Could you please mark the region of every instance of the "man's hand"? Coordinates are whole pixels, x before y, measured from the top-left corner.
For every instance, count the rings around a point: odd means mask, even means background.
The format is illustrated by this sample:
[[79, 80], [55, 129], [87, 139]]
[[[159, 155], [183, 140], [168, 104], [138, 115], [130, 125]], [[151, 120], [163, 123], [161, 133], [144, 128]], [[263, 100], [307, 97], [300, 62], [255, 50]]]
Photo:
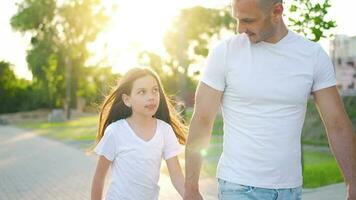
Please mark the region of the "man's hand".
[[347, 189], [347, 200], [356, 200], [356, 185], [355, 183], [353, 184], [348, 184], [346, 185]]
[[200, 195], [199, 191], [192, 191], [186, 188], [183, 200], [203, 200], [203, 198], [201, 194]]

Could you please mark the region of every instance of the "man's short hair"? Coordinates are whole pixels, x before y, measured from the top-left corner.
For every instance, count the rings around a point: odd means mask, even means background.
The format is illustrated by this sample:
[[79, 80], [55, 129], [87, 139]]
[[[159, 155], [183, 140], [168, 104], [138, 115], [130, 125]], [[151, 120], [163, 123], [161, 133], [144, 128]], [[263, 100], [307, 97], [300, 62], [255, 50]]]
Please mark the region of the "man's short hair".
[[[274, 5], [278, 3], [283, 3], [283, 0], [258, 0], [259, 2], [259, 4], [262, 10], [266, 11], [268, 10]], [[233, 4], [237, 2], [239, 0], [232, 0], [233, 2]]]
[[283, 3], [283, 0], [259, 0], [259, 5], [260, 3], [261, 8], [265, 9], [269, 9], [270, 8], [274, 5], [278, 3]]

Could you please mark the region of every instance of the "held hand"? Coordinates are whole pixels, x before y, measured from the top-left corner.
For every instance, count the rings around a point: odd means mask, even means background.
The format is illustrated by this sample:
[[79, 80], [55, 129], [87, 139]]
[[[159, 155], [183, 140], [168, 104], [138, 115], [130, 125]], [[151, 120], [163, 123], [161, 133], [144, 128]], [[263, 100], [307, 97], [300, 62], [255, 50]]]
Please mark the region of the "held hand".
[[201, 194], [200, 195], [199, 191], [194, 191], [196, 192], [186, 190], [186, 192], [185, 192], [183, 200], [203, 200], [203, 198]]

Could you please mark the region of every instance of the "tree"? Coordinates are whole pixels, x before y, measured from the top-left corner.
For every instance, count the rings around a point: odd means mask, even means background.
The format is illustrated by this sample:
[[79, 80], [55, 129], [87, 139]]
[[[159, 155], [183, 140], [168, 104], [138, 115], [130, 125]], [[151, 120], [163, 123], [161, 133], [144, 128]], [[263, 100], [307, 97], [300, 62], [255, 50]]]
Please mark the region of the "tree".
[[336, 22], [332, 20], [327, 20], [328, 9], [331, 7], [330, 0], [325, 0], [321, 3], [312, 3], [311, 0], [296, 0], [292, 2], [289, 8], [291, 15], [288, 19], [291, 23], [291, 28], [295, 31], [302, 34], [309, 39], [316, 42], [322, 38], [331, 37], [331, 34], [327, 35], [326, 32], [336, 27]]
[[[189, 69], [192, 65], [197, 64], [197, 60], [201, 57], [206, 57], [208, 53], [208, 45], [212, 37], [217, 37], [224, 30], [233, 30], [235, 25], [232, 17], [231, 19], [229, 8], [221, 9], [211, 9], [198, 6], [182, 10], [180, 14], [173, 23], [171, 27], [165, 35], [164, 42], [165, 48], [168, 54], [168, 58], [163, 58], [158, 55], [151, 52], [143, 52], [140, 57], [146, 57], [146, 64], [150, 65], [154, 70], [163, 75], [161, 77], [172, 93], [180, 92], [180, 96], [185, 100], [187, 100], [187, 89], [194, 90], [196, 85], [195, 81], [189, 75]], [[168, 72], [162, 72], [162, 67], [168, 68]]]
[[218, 9], [211, 9], [197, 6], [192, 8], [182, 10], [180, 14], [174, 22], [171, 28], [165, 35], [165, 46], [166, 50], [169, 55], [169, 59], [168, 64], [174, 73], [175, 76], [179, 77], [179, 89], [184, 100], [188, 100], [186, 92], [189, 80], [188, 76], [190, 66], [196, 63], [198, 57], [206, 57], [208, 53], [208, 46], [210, 39], [214, 36], [218, 36], [223, 29], [232, 30], [234, 26], [233, 20], [230, 15], [228, 8], [222, 10]]
[[[48, 102], [47, 106], [52, 107], [58, 107], [63, 106], [65, 97], [65, 83], [70, 81], [72, 90], [71, 97], [74, 99], [70, 103], [75, 106], [78, 88], [78, 82], [82, 81], [86, 78], [81, 76], [85, 63], [89, 56], [89, 53], [86, 47], [88, 43], [93, 42], [99, 32], [103, 27], [107, 20], [104, 10], [100, 5], [100, 0], [77, 0], [65, 1], [60, 4], [54, 0], [25, 0], [18, 5], [18, 13], [11, 18], [11, 24], [14, 29], [24, 33], [30, 33], [32, 36], [31, 43], [31, 47], [27, 55], [27, 59], [28, 65], [33, 74], [34, 82], [43, 92], [45, 102]], [[68, 62], [73, 68], [66, 69]], [[67, 74], [72, 76], [72, 80], [68, 80]], [[64, 73], [68, 70], [70, 73]]]
[[89, 104], [90, 107], [96, 107], [105, 100], [103, 98], [111, 92], [112, 87], [116, 87], [118, 79], [122, 76], [119, 74], [113, 74], [110, 67], [98, 67], [95, 66], [91, 67], [86, 67], [81, 75], [86, 77], [79, 82], [78, 92], [79, 96], [83, 97]]
[[23, 79], [17, 79], [13, 71], [13, 65], [9, 63], [4, 61], [0, 61], [0, 113], [4, 113], [15, 112], [21, 110], [21, 109], [26, 110], [30, 109], [35, 106], [33, 103], [33, 99], [31, 95], [35, 96], [30, 86], [30, 82]]

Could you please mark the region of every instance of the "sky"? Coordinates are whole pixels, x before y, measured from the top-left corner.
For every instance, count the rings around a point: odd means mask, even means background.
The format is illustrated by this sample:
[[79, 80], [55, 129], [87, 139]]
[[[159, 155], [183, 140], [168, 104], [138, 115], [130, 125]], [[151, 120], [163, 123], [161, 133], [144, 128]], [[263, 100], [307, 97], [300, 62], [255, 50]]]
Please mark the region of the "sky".
[[[99, 36], [96, 42], [88, 46], [94, 57], [88, 61], [94, 64], [106, 57], [107, 63], [113, 67], [113, 72], [123, 72], [137, 64], [137, 52], [144, 50], [149, 50], [163, 55], [165, 52], [162, 40], [165, 32], [169, 27], [171, 22], [178, 13], [181, 8], [189, 7], [198, 5], [202, 6], [218, 8], [229, 4], [231, 0], [129, 0], [102, 0], [105, 5], [119, 4], [119, 9], [112, 17], [113, 19], [108, 27]], [[23, 0], [0, 0], [0, 59], [12, 63], [17, 76], [26, 79], [31, 79], [31, 73], [28, 69], [26, 61], [26, 52], [29, 48], [30, 34], [24, 35], [18, 32], [13, 31], [9, 23], [11, 18], [17, 11], [16, 2], [20, 2]], [[354, 20], [356, 16], [354, 9], [356, 6], [356, 1], [344, 0], [329, 0], [332, 6], [329, 11], [329, 16], [337, 22], [338, 27], [334, 29], [334, 34], [343, 34], [351, 36], [356, 36], [356, 28]], [[328, 41], [324, 40], [320, 42], [324, 49], [328, 52]], [[287, 5], [293, 0], [286, 0]], [[315, 3], [320, 0], [314, 0]]]

